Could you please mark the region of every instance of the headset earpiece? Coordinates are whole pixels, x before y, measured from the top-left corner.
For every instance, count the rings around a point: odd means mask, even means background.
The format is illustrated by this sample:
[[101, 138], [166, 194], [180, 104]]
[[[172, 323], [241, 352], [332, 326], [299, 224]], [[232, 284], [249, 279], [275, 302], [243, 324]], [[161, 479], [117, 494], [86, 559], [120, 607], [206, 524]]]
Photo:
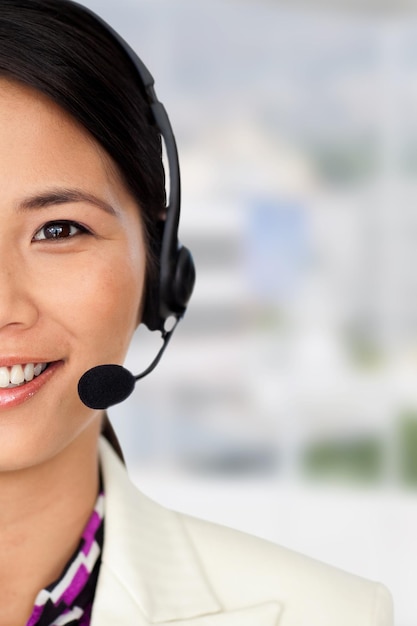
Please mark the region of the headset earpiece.
[[192, 256], [190, 252], [187, 248], [180, 246], [177, 251], [175, 262], [168, 267], [161, 267], [160, 279], [159, 306], [159, 315], [164, 324], [166, 319], [172, 316], [181, 317], [185, 312], [187, 305], [192, 293], [195, 281], [195, 268]]
[[189, 300], [192, 294], [195, 282], [195, 265], [190, 251], [186, 247], [179, 245], [174, 260], [164, 262], [160, 269], [158, 276], [148, 279], [144, 308], [141, 321], [151, 330], [159, 330], [163, 332], [166, 320], [171, 317], [181, 318], [184, 314]]
[[193, 258], [188, 248], [182, 246], [179, 251], [178, 256], [174, 284], [176, 306], [178, 311], [183, 315], [185, 311], [194, 288], [196, 275], [195, 267]]

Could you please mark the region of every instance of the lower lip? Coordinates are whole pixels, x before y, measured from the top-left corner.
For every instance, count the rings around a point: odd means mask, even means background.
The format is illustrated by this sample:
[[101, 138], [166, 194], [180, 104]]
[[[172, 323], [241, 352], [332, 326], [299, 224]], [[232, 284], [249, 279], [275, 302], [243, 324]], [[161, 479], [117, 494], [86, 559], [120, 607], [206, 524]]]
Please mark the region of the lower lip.
[[38, 376], [23, 385], [11, 388], [0, 388], [0, 410], [3, 408], [9, 408], [17, 406], [25, 402], [33, 397], [50, 379], [63, 364], [63, 361], [57, 361], [52, 363]]

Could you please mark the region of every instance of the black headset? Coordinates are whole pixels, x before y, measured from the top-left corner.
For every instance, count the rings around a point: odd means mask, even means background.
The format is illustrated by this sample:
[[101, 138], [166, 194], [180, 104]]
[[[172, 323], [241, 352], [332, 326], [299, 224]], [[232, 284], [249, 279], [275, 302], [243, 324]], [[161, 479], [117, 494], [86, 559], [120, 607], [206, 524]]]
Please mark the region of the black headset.
[[151, 114], [151, 120], [164, 142], [168, 166], [169, 198], [166, 210], [166, 219], [160, 223], [160, 237], [157, 250], [158, 262], [158, 275], [146, 288], [144, 311], [142, 321], [149, 329], [161, 331], [163, 338], [169, 339], [171, 332], [166, 330], [166, 321], [170, 318], [175, 318], [177, 322], [184, 314], [193, 290], [195, 281], [195, 265], [190, 251], [179, 243], [178, 234], [181, 195], [179, 162], [176, 142], [166, 110], [155, 94], [153, 77], [145, 65], [129, 45], [110, 25], [88, 8], [77, 3], [72, 2], [98, 22], [118, 44], [133, 65]]

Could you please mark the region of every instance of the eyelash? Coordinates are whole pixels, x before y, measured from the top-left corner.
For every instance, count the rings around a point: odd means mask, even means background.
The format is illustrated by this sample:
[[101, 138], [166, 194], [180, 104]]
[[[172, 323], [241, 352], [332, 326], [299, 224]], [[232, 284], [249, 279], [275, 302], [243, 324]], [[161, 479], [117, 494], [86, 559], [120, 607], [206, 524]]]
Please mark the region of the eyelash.
[[[76, 222], [68, 220], [58, 220], [56, 221], [51, 221], [43, 225], [33, 236], [33, 241], [57, 241], [71, 239], [80, 235], [86, 234], [90, 234], [87, 228]], [[55, 228], [56, 236], [45, 236], [45, 232], [47, 229], [51, 229], [51, 234]], [[61, 235], [67, 231], [67, 234]], [[39, 236], [43, 233], [44, 236]]]

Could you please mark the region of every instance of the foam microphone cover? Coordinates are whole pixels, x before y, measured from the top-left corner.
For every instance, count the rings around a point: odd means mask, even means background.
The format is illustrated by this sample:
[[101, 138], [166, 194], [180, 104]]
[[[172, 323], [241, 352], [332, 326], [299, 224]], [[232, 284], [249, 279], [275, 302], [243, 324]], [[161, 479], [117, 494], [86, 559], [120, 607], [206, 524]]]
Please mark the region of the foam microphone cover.
[[133, 391], [136, 381], [132, 373], [120, 365], [108, 364], [94, 367], [86, 372], [79, 381], [78, 386], [78, 393], [81, 400], [88, 407], [94, 409], [105, 409], [126, 399]]

